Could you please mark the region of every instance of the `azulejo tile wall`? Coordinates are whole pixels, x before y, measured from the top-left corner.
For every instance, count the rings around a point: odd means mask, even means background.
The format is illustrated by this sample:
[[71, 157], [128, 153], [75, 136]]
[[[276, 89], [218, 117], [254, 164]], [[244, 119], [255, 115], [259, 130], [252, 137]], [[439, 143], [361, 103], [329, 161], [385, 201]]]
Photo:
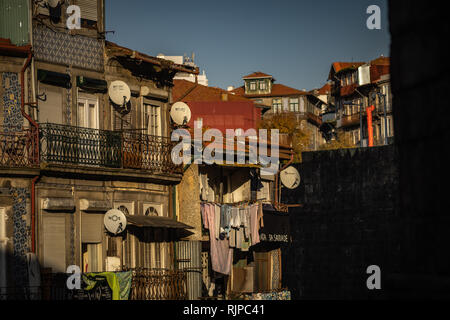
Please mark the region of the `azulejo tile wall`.
[[13, 232], [14, 262], [15, 284], [17, 287], [26, 286], [28, 282], [28, 275], [26, 259], [26, 255], [29, 251], [29, 239], [30, 231], [24, 218], [27, 213], [27, 200], [29, 197], [29, 192], [27, 188], [20, 188], [10, 187], [10, 194], [13, 200], [13, 221], [14, 225]]
[[2, 98], [3, 102], [3, 129], [7, 132], [21, 131], [23, 128], [23, 117], [21, 113], [21, 106], [20, 102], [21, 96], [21, 89], [19, 79], [17, 73], [6, 72], [2, 74], [2, 86], [4, 94]]
[[40, 26], [33, 28], [33, 48], [36, 59], [43, 61], [51, 62], [63, 65], [78, 67], [91, 70], [102, 71], [104, 67], [103, 56], [103, 42], [97, 39], [78, 35], [72, 35], [61, 32], [55, 32], [48, 28]]

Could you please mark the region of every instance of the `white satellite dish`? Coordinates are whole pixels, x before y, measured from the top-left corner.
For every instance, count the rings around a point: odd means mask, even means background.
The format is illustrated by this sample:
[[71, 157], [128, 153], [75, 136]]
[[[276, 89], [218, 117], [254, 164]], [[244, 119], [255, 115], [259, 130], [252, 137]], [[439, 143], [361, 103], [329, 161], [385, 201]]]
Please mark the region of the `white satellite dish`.
[[125, 82], [118, 80], [116, 80], [111, 83], [109, 87], [108, 92], [110, 98], [113, 103], [117, 105], [122, 106], [130, 101], [131, 95], [131, 91], [129, 87]]
[[291, 166], [287, 168], [280, 172], [280, 179], [282, 183], [285, 187], [289, 189], [293, 189], [297, 188], [300, 184], [301, 179], [298, 171], [295, 167]]
[[188, 123], [190, 121], [191, 117], [191, 111], [189, 107], [186, 103], [182, 102], [177, 102], [171, 106], [170, 115], [173, 121], [178, 125], [184, 125]]
[[108, 211], [107, 211], [104, 217], [104, 224], [106, 229], [111, 233], [116, 235], [124, 231], [126, 227], [127, 223], [127, 220], [125, 214], [121, 211], [117, 209], [112, 209]]

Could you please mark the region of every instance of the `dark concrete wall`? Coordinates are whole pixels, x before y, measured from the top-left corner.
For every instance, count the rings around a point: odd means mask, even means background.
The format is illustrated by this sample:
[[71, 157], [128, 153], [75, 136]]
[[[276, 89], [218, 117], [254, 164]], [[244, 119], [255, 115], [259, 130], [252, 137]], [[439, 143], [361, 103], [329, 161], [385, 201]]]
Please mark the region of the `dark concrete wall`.
[[[283, 191], [283, 199], [293, 203], [303, 203], [304, 207], [291, 210], [292, 234], [292, 245], [284, 250], [283, 269], [283, 283], [291, 289], [294, 298], [450, 298], [450, 221], [448, 205], [449, 193], [447, 187], [450, 175], [450, 153], [446, 151], [450, 135], [450, 110], [447, 97], [450, 86], [448, 54], [443, 45], [450, 31], [450, 22], [440, 1], [414, 2], [403, 0], [389, 1], [389, 26], [391, 34], [391, 77], [395, 134], [395, 146], [343, 151], [308, 153], [304, 155], [304, 163], [298, 166], [302, 176], [302, 186], [295, 191]], [[381, 268], [382, 289], [378, 291], [366, 290], [366, 267], [374, 263]]]
[[[303, 208], [290, 208], [292, 244], [283, 251], [283, 277], [284, 285], [291, 289], [294, 299], [352, 299], [385, 297], [387, 284], [383, 275], [399, 272], [399, 260], [394, 258], [400, 250], [399, 225], [395, 196], [398, 191], [398, 179], [396, 163], [397, 154], [393, 146], [303, 153], [303, 163], [296, 166], [301, 174], [302, 180], [301, 186], [295, 190], [282, 189], [282, 201], [286, 203], [302, 203]], [[382, 290], [378, 291], [367, 290], [366, 281], [369, 276], [365, 271], [369, 265], [377, 265], [381, 268]]]
[[448, 99], [448, 91], [450, 87], [448, 52], [443, 46], [450, 33], [450, 23], [447, 12], [442, 9], [442, 2], [434, 1], [411, 2], [404, 0], [389, 1], [389, 15], [391, 38], [391, 76], [393, 95], [395, 133], [399, 157], [399, 210], [404, 226], [404, 240], [412, 249], [406, 251], [402, 258], [404, 264], [402, 286], [411, 285], [410, 291], [420, 296], [441, 296], [445, 292], [448, 297], [450, 290], [450, 219], [448, 205], [449, 194], [448, 185], [450, 174], [450, 153], [446, 150], [450, 139], [450, 109]]

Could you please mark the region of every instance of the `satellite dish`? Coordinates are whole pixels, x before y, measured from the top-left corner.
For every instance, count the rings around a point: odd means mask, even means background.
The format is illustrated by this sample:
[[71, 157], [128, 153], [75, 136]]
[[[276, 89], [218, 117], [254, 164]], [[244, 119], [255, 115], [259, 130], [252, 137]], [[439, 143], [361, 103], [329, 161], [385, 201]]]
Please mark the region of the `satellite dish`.
[[129, 87], [125, 82], [118, 80], [116, 80], [111, 83], [108, 90], [108, 93], [111, 100], [114, 104], [119, 106], [123, 106], [129, 102], [131, 97], [131, 91]]
[[177, 102], [171, 106], [170, 115], [173, 121], [178, 125], [184, 125], [188, 123], [190, 121], [191, 117], [191, 111], [189, 107], [186, 103], [182, 102]]
[[280, 172], [280, 179], [282, 183], [285, 187], [289, 189], [293, 189], [297, 188], [300, 184], [301, 179], [298, 171], [295, 167], [291, 166], [287, 168]]
[[104, 224], [106, 229], [111, 233], [115, 235], [119, 234], [125, 230], [127, 224], [127, 220], [125, 214], [121, 211], [117, 209], [112, 209], [108, 211], [107, 211], [104, 217]]

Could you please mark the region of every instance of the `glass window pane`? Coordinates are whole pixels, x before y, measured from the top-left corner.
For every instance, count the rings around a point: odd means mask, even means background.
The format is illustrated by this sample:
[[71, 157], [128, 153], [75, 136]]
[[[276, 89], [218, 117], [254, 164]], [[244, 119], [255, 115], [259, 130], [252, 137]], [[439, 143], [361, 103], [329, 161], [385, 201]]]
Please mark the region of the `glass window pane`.
[[97, 126], [96, 109], [96, 105], [90, 103], [89, 106], [88, 123], [89, 121], [88, 126], [90, 128], [96, 128]]
[[83, 102], [78, 102], [78, 126], [83, 127], [85, 126], [85, 103]]

